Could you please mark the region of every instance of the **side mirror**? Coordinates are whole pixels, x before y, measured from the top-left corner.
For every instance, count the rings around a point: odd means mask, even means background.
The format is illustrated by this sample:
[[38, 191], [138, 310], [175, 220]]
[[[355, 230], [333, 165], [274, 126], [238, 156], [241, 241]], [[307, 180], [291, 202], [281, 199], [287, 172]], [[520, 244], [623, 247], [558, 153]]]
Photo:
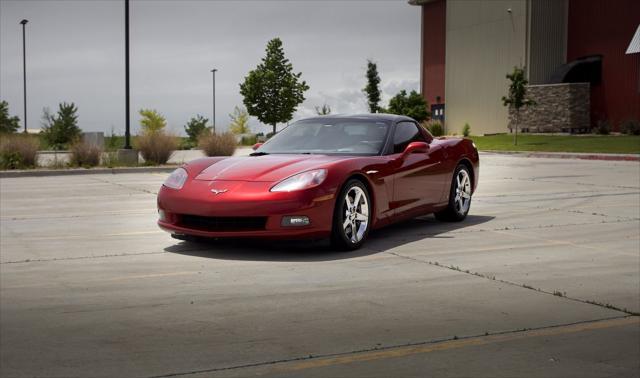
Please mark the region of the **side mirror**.
[[255, 144], [252, 147], [252, 148], [254, 151], [261, 147], [264, 144], [260, 142]]
[[425, 142], [411, 142], [405, 149], [402, 155], [406, 155], [416, 153], [427, 153], [429, 149], [429, 145]]

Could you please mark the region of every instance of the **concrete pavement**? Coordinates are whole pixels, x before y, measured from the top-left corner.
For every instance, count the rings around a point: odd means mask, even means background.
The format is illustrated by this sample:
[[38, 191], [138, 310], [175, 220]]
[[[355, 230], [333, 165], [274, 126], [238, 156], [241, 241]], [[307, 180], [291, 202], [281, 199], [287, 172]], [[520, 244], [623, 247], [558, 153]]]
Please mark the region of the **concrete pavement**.
[[640, 322], [631, 314], [640, 312], [640, 163], [541, 159], [482, 154], [480, 185], [466, 223], [448, 224], [425, 217], [374, 232], [364, 249], [353, 253], [332, 252], [325, 244], [223, 242], [203, 245], [178, 242], [156, 228], [155, 194], [166, 173], [0, 179], [0, 376], [296, 376], [636, 376], [640, 371]]

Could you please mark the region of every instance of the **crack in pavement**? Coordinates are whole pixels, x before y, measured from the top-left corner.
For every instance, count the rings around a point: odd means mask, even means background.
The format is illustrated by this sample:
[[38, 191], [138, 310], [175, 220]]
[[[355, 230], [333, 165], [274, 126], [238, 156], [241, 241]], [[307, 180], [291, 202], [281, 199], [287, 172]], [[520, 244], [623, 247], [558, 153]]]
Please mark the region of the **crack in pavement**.
[[134, 256], [145, 255], [164, 254], [169, 252], [163, 251], [159, 252], [144, 252], [132, 253], [110, 254], [99, 255], [85, 256], [65, 257], [55, 258], [31, 259], [19, 260], [0, 262], [0, 265], [11, 264], [25, 263], [40, 262], [65, 261], [70, 260], [78, 260], [91, 259], [102, 258], [119, 257]]
[[[621, 193], [609, 193], [603, 194], [581, 195], [561, 197], [550, 197], [546, 194], [538, 194], [547, 198], [538, 198], [534, 201], [553, 201], [562, 200], [581, 199], [585, 199], [601, 197], [622, 196], [632, 195], [636, 195], [640, 194], [640, 192], [625, 192]], [[512, 195], [510, 194], [505, 194], [503, 195], [486, 196], [482, 196], [479, 198], [474, 198], [474, 200], [479, 200], [483, 202], [494, 204], [500, 204], [521, 203], [522, 201], [523, 194]], [[492, 202], [483, 198], [507, 198], [509, 197], [519, 198], [516, 200], [510, 201]], [[534, 196], [534, 194], [527, 194], [524, 196]]]
[[156, 192], [148, 190], [130, 186], [114, 182], [107, 180], [99, 179], [101, 178], [90, 177], [90, 179], [99, 182], [109, 184], [123, 188], [139, 192], [155, 195], [159, 194], [156, 190]]
[[108, 211], [99, 211], [91, 213], [79, 213], [64, 215], [51, 214], [35, 215], [12, 215], [0, 216], [0, 220], [8, 220], [15, 221], [32, 220], [55, 219], [65, 219], [88, 218], [110, 216], [140, 215], [152, 213], [156, 215], [157, 209], [155, 206], [154, 208]]
[[[415, 233], [415, 236], [426, 237], [436, 237], [445, 232], [449, 234], [476, 233], [484, 232], [509, 231], [530, 230], [589, 225], [612, 224], [619, 223], [636, 222], [640, 219], [616, 219], [618, 220], [608, 221], [579, 223], [559, 224], [552, 224], [533, 226], [522, 227], [514, 226], [508, 226], [493, 228], [472, 229], [458, 230], [435, 230], [431, 232], [419, 233]], [[39, 262], [59, 261], [70, 260], [98, 258], [134, 256], [138, 255], [168, 253], [165, 251], [161, 252], [126, 253], [118, 254], [110, 254], [90, 256], [63, 257], [59, 258], [29, 259], [0, 262], [0, 265], [5, 264]], [[56, 239], [54, 238], [43, 237], [41, 238], [26, 239], [27, 241]], [[385, 250], [376, 249], [376, 252], [381, 253], [388, 252]], [[85, 237], [77, 235], [77, 239]], [[107, 235], [110, 236], [121, 236], [119, 235]], [[402, 234], [398, 237], [402, 238]], [[196, 248], [194, 251], [200, 250]]]
[[483, 339], [491, 337], [521, 334], [525, 332], [532, 332], [550, 330], [559, 330], [563, 328], [576, 327], [576, 332], [581, 330], [578, 326], [591, 325], [595, 325], [610, 321], [623, 321], [627, 319], [632, 319], [635, 321], [635, 316], [626, 316], [621, 316], [602, 318], [569, 323], [565, 323], [546, 326], [516, 329], [461, 336], [455, 335], [451, 337], [440, 338], [401, 344], [396, 344], [366, 348], [356, 349], [349, 351], [343, 352], [319, 354], [269, 360], [252, 363], [233, 365], [216, 368], [201, 369], [148, 376], [148, 378], [164, 378], [200, 374], [269, 366], [294, 362], [317, 360], [328, 358], [352, 356], [372, 352], [378, 352], [389, 351], [402, 348], [442, 344], [455, 341], [474, 340]]
[[572, 185], [595, 187], [611, 188], [620, 189], [634, 189], [638, 190], [640, 187], [631, 186], [611, 185], [604, 185], [588, 183], [576, 182], [559, 181], [539, 179], [533, 178], [520, 178], [506, 177], [502, 177], [502, 179], [508, 180], [533, 182], [550, 183], [562, 184], [567, 185], [567, 184]]
[[[453, 229], [447, 229], [447, 228], [435, 230], [431, 232], [419, 233], [414, 234], [417, 236], [438, 236], [445, 232], [449, 234], [477, 233], [481, 232], [504, 231], [532, 230], [553, 228], [579, 226], [598, 225], [606, 224], [627, 223], [640, 221], [640, 219], [615, 219], [617, 220], [593, 222], [574, 223], [556, 224], [550, 224], [531, 226], [507, 226], [492, 228], [465, 229], [461, 230]], [[439, 224], [434, 222], [433, 224]]]
[[624, 314], [638, 316], [640, 313], [629, 310], [626, 308], [620, 308], [607, 303], [606, 304], [574, 297], [570, 297], [559, 291], [555, 291], [551, 292], [540, 288], [535, 288], [528, 285], [497, 278], [494, 276], [489, 276], [479, 272], [471, 271], [467, 269], [463, 269], [457, 266], [451, 265], [448, 266], [435, 261], [434, 262], [400, 254], [396, 252], [384, 252], [398, 257], [426, 264], [433, 266], [450, 270], [502, 283], [517, 287], [523, 288], [541, 293], [555, 296], [573, 301], [605, 308], [625, 313]]

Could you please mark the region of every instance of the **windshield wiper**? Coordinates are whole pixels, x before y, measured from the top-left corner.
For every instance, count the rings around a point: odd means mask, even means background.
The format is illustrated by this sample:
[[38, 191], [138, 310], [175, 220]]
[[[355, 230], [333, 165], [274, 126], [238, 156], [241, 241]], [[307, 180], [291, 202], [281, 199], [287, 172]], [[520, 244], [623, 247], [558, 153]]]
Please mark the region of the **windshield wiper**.
[[267, 152], [252, 152], [254, 153], [250, 153], [249, 156], [258, 156], [269, 155], [269, 153]]

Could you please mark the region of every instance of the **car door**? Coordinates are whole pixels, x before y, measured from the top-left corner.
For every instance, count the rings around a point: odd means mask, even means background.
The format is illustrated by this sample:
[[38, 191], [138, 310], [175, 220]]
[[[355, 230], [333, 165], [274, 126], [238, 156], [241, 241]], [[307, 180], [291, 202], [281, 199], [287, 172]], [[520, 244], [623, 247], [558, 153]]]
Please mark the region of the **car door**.
[[430, 144], [427, 152], [403, 154], [404, 150], [410, 143], [415, 141], [428, 142], [418, 125], [413, 122], [404, 121], [398, 123], [395, 128], [393, 137], [392, 164], [394, 164], [394, 184], [393, 199], [391, 207], [396, 209], [394, 213], [398, 214], [438, 203], [441, 199], [443, 187], [443, 152], [439, 144]]

